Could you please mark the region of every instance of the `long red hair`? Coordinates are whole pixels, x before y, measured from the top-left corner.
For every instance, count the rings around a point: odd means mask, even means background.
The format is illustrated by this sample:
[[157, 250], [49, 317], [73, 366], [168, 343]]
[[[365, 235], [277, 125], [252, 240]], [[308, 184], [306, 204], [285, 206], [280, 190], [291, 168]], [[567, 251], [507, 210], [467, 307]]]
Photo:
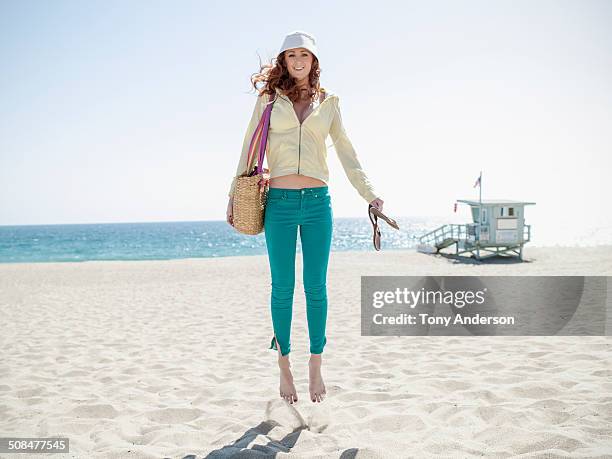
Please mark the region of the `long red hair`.
[[[275, 94], [277, 87], [295, 103], [299, 98], [299, 90], [296, 83], [296, 79], [291, 76], [288, 70], [285, 58], [285, 50], [275, 58], [272, 58], [270, 63], [262, 64], [260, 59], [260, 71], [251, 75], [251, 81], [256, 91], [261, 95], [265, 94], [270, 95]], [[309, 80], [310, 92], [309, 96], [313, 102], [317, 100], [320, 92], [322, 89], [319, 82], [321, 69], [317, 58], [314, 54], [310, 53], [313, 57], [311, 69], [309, 73]], [[256, 84], [264, 82], [263, 88], [259, 89]]]

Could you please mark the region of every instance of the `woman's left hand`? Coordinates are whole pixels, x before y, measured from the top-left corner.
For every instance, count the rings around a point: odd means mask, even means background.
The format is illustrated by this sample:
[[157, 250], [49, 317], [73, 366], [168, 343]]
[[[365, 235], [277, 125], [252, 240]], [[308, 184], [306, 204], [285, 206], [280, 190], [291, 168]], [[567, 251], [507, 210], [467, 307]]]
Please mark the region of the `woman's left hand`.
[[377, 198], [370, 202], [370, 206], [371, 205], [376, 208], [382, 212], [383, 208], [383, 204], [384, 202], [382, 199], [378, 198]]

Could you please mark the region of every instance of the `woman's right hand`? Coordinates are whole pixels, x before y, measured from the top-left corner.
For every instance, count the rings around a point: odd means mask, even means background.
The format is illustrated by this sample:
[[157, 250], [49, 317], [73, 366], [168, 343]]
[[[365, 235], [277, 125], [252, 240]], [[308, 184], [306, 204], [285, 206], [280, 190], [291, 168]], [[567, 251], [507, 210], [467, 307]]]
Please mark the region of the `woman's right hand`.
[[226, 219], [227, 223], [233, 226], [233, 198], [230, 198], [228, 204], [226, 214]]

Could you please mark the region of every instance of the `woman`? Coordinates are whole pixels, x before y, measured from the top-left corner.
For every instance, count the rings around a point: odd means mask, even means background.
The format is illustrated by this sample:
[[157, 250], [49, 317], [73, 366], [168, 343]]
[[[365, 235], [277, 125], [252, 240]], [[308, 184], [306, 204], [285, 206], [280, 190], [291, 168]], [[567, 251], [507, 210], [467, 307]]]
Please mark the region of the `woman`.
[[[320, 71], [315, 38], [308, 33], [296, 31], [286, 36], [274, 64], [263, 65], [260, 72], [252, 78], [253, 85], [260, 81], [266, 82], [260, 94], [244, 139], [242, 153], [235, 176], [245, 173], [250, 140], [267, 104], [273, 103], [269, 127], [267, 160], [270, 175], [264, 222], [264, 229], [271, 273], [271, 311], [274, 333], [269, 348], [278, 350], [278, 362], [280, 370], [280, 396], [292, 404], [298, 400], [289, 360], [297, 233], [299, 228], [302, 247], [304, 288], [307, 306], [307, 317], [310, 345], [309, 374], [309, 391], [312, 402], [321, 402], [326, 392], [321, 373], [321, 355], [327, 340], [325, 333], [327, 313], [326, 277], [332, 236], [333, 214], [327, 183], [329, 179], [325, 141], [329, 133], [349, 181], [367, 202], [382, 211], [383, 200], [378, 197], [364, 172], [342, 124], [338, 96], [320, 87], [319, 80]], [[230, 200], [227, 207], [227, 222], [233, 226], [232, 199], [235, 183], [235, 177], [229, 192]]]

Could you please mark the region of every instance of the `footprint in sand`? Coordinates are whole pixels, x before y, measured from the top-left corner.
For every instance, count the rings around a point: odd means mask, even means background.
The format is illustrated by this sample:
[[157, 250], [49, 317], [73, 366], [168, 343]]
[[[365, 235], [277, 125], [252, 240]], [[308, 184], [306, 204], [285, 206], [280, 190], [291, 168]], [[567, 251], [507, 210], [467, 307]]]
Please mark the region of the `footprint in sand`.
[[331, 417], [330, 412], [329, 403], [318, 405], [312, 408], [307, 421], [293, 404], [290, 404], [283, 400], [276, 400], [267, 402], [264, 421], [271, 421], [292, 430], [303, 429], [307, 429], [315, 433], [321, 433], [329, 426]]
[[283, 426], [291, 428], [293, 430], [301, 428], [307, 428], [307, 424], [297, 409], [291, 404], [283, 400], [275, 400], [267, 402], [265, 413], [265, 421], [273, 421]]

